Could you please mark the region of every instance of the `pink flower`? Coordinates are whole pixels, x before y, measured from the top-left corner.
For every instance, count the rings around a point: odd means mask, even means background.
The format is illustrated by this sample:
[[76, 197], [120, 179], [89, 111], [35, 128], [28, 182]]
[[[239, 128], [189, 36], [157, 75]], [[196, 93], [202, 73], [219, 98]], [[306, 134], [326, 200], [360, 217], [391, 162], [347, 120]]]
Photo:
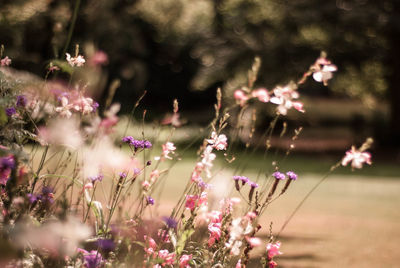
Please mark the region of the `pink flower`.
[[69, 101], [67, 97], [63, 96], [62, 98], [61, 96], [61, 105], [60, 107], [56, 107], [55, 110], [56, 112], [60, 113], [61, 116], [68, 118], [70, 118], [72, 114], [70, 110], [71, 108], [72, 110], [72, 106], [73, 105], [69, 104]]
[[242, 106], [244, 105], [244, 103], [250, 98], [241, 90], [235, 90], [234, 93], [234, 97], [237, 102]]
[[80, 67], [84, 65], [85, 61], [84, 57], [81, 55], [79, 55], [75, 57], [70, 57], [72, 56], [68, 53], [66, 53], [66, 59], [69, 64], [73, 67], [75, 66]]
[[11, 64], [11, 60], [7, 55], [6, 57], [0, 60], [0, 65], [3, 66], [9, 66]]
[[192, 254], [188, 255], [184, 254], [185, 255], [182, 255], [179, 261], [179, 267], [182, 268], [186, 268], [190, 267], [189, 264], [189, 263], [192, 258]]
[[271, 260], [268, 264], [268, 268], [273, 268], [277, 267], [277, 263]]
[[176, 253], [169, 253], [169, 251], [167, 250], [160, 250], [158, 253], [158, 255], [164, 262], [163, 261], [162, 266], [169, 265], [173, 265]]
[[319, 70], [313, 73], [313, 77], [315, 81], [319, 82], [323, 82], [324, 85], [327, 85], [327, 81], [333, 77], [332, 71], [333, 72], [337, 71], [337, 67], [335, 65], [331, 64], [325, 64], [327, 65], [323, 65], [322, 70], [318, 65], [318, 68]]
[[168, 142], [162, 145], [162, 147], [163, 152], [162, 153], [162, 157], [169, 159], [171, 159], [173, 158], [168, 155], [171, 153], [173, 154], [176, 149], [176, 148], [172, 142]]
[[215, 242], [215, 241], [220, 239], [221, 235], [221, 223], [211, 223], [208, 225], [208, 229], [210, 233], [208, 242], [208, 246], [211, 247]]
[[227, 146], [227, 139], [226, 135], [222, 134], [218, 136], [216, 132], [212, 132], [211, 137], [211, 139], [207, 139], [207, 142], [212, 145], [212, 147], [216, 149], [217, 150], [226, 150]]
[[153, 184], [156, 180], [157, 179], [160, 177], [160, 173], [159, 170], [155, 169], [157, 170], [153, 170], [150, 174], [150, 182]]
[[252, 94], [253, 97], [257, 97], [259, 100], [260, 101], [265, 103], [269, 102], [270, 98], [268, 91], [264, 88], [260, 88], [253, 91]]
[[268, 258], [271, 259], [275, 256], [278, 255], [283, 254], [283, 253], [279, 251], [281, 244], [280, 242], [275, 242], [277, 243], [268, 243], [266, 247], [267, 252], [268, 254]]
[[197, 206], [198, 196], [196, 195], [186, 195], [186, 200], [185, 207], [193, 211], [196, 207]]
[[290, 84], [285, 87], [279, 87], [279, 86], [274, 89], [274, 97], [272, 97], [270, 101], [273, 103], [278, 105], [277, 109], [280, 114], [285, 115], [287, 114], [287, 110], [291, 109], [292, 107], [301, 112], [304, 112], [303, 108], [303, 104], [300, 102], [293, 101], [293, 99], [295, 99], [299, 98], [299, 94], [296, 90], [295, 86]]
[[352, 168], [356, 168], [361, 169], [363, 165], [363, 163], [369, 164], [369, 166], [372, 162], [371, 161], [371, 154], [367, 152], [362, 152], [358, 151], [354, 146], [351, 148], [352, 149], [347, 151], [345, 156], [342, 160], [342, 161], [341, 165], [346, 166], [350, 161], [351, 163]]
[[209, 212], [207, 216], [208, 220], [212, 223], [220, 223], [222, 220], [222, 213], [219, 211], [214, 210], [210, 212]]
[[106, 53], [100, 50], [98, 51], [96, 51], [94, 55], [91, 57], [89, 61], [90, 65], [95, 65], [93, 66], [102, 65], [106, 65], [108, 62], [108, 57]]
[[207, 146], [206, 149], [205, 149], [202, 157], [203, 157], [201, 162], [204, 168], [204, 172], [205, 171], [208, 178], [211, 178], [211, 172], [210, 170], [213, 165], [212, 161], [213, 162], [215, 160], [216, 156], [213, 152], [212, 154], [213, 147], [211, 146]]

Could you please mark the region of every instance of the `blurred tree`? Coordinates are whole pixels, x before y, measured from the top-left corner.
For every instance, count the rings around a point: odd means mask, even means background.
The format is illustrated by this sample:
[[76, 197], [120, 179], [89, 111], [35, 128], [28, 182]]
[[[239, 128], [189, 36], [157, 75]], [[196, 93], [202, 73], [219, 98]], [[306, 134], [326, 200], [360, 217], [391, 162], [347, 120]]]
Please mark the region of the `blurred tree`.
[[[371, 110], [389, 100], [391, 108], [391, 142], [400, 143], [400, 108], [397, 104], [400, 100], [398, 87], [400, 80], [398, 55], [400, 23], [400, 11], [398, 1], [344, 0], [329, 1], [309, 0], [199, 0], [195, 1], [177, 0], [88, 0], [81, 2], [77, 24], [68, 50], [72, 51], [75, 44], [91, 43], [108, 53], [110, 61], [107, 69], [110, 83], [114, 78], [121, 78], [121, 88], [116, 97], [123, 102], [133, 103], [145, 89], [149, 91], [147, 102], [161, 111], [170, 109], [172, 99], [179, 98], [184, 109], [195, 109], [213, 103], [216, 86], [223, 86], [226, 96], [231, 96], [233, 91], [245, 81], [247, 70], [256, 55], [260, 56], [263, 62], [258, 83], [270, 89], [277, 84], [287, 83], [289, 79], [298, 78], [318, 56], [321, 50], [325, 50], [340, 70], [328, 88], [307, 82], [301, 89], [306, 94], [349, 96], [361, 99]], [[54, 57], [63, 57], [62, 52], [76, 1], [19, 0], [15, 1], [4, 1], [0, 7], [0, 43], [5, 43], [7, 52], [14, 60], [13, 66], [41, 73], [36, 66]]]

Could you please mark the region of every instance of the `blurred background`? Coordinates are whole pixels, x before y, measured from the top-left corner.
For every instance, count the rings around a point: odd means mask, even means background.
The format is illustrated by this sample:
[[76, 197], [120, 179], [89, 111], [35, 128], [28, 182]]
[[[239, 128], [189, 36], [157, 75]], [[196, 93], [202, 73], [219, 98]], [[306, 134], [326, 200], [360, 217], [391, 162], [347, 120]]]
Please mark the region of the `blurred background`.
[[[327, 88], [311, 79], [299, 88], [308, 112], [304, 115], [289, 114], [290, 119], [305, 127], [304, 137], [324, 136], [328, 150], [341, 150], [353, 142], [359, 143], [367, 136], [374, 136], [378, 148], [384, 148], [399, 160], [400, 156], [392, 150], [400, 145], [400, 90], [400, 56], [400, 3], [396, 1], [341, 0], [331, 1], [303, 0], [294, 1], [272, 0], [90, 0], [53, 1], [49, 0], [1, 0], [0, 11], [0, 42], [6, 46], [5, 54], [12, 58], [14, 68], [29, 71], [44, 77], [50, 59], [65, 58], [64, 52], [74, 53], [75, 45], [80, 44], [82, 53], [87, 55], [89, 50], [101, 50], [108, 54], [108, 64], [103, 68], [102, 83], [98, 85], [96, 98], [103, 103], [112, 82], [119, 78], [121, 84], [113, 100], [123, 103], [123, 112], [129, 111], [138, 98], [147, 90], [143, 103], [148, 110], [148, 118], [155, 118], [171, 109], [173, 98], [179, 99], [181, 114], [191, 123], [207, 124], [212, 115], [216, 89], [221, 86], [226, 103], [232, 102], [232, 92], [246, 83], [247, 72], [256, 56], [261, 57], [262, 63], [257, 85], [271, 90], [276, 85], [299, 79], [322, 51], [327, 51], [328, 57], [340, 68]], [[75, 7], [77, 18], [69, 41], [68, 34], [71, 29]], [[328, 145], [336, 139], [336, 146]]]
[[[79, 43], [81, 53], [87, 57], [96, 50], [104, 51], [108, 56], [108, 64], [103, 66], [93, 94], [97, 101], [104, 105], [110, 92], [119, 85], [113, 100], [122, 104], [121, 113], [128, 113], [141, 95], [147, 91], [136, 114], [140, 119], [145, 108], [149, 122], [160, 119], [168, 112], [172, 112], [172, 102], [176, 97], [179, 101], [181, 117], [189, 129], [181, 135], [189, 140], [196, 131], [190, 126], [205, 126], [213, 118], [216, 89], [221, 87], [225, 106], [233, 103], [233, 91], [246, 84], [247, 73], [257, 55], [262, 62], [256, 86], [271, 90], [277, 85], [285, 85], [291, 80], [298, 80], [324, 50], [338, 69], [327, 87], [310, 79], [298, 88], [307, 113], [289, 113], [286, 122], [293, 127], [303, 126], [304, 130], [298, 141], [295, 154], [285, 165], [299, 172], [305, 182], [293, 188], [294, 195], [277, 203], [265, 219], [268, 224], [271, 219], [279, 226], [316, 181], [318, 177], [337, 161], [352, 144], [361, 144], [368, 135], [375, 139], [373, 154], [374, 165], [366, 168], [356, 177], [341, 169], [339, 175], [326, 182], [288, 227], [282, 239], [284, 244], [289, 240], [280, 264], [285, 267], [396, 267], [400, 261], [396, 250], [400, 235], [399, 231], [400, 175], [400, 1], [344, 0], [328, 1], [312, 0], [138, 0], [0, 0], [0, 43], [5, 45], [5, 54], [12, 59], [12, 67], [18, 70], [26, 70], [44, 78], [50, 61], [65, 59], [65, 51], [74, 54], [75, 45]], [[256, 135], [268, 126], [273, 112], [264, 105], [259, 105]], [[260, 158], [257, 154], [248, 160], [250, 170], [256, 174]], [[193, 168], [188, 163], [182, 174]], [[341, 232], [332, 232], [332, 228], [338, 228]], [[273, 145], [284, 147], [277, 142]]]

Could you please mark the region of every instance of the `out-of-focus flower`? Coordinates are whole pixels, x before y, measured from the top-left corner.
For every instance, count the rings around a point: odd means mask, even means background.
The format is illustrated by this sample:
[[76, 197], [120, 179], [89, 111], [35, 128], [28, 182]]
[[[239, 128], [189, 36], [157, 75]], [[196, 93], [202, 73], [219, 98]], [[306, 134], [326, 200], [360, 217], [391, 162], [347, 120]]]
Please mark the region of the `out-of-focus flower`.
[[148, 196], [146, 200], [147, 204], [148, 205], [154, 205], [154, 203], [155, 203], [153, 198], [149, 196], [149, 198]]
[[234, 93], [234, 97], [237, 103], [238, 103], [242, 106], [244, 105], [249, 98], [242, 90], [235, 90]]
[[213, 147], [209, 146], [207, 146], [203, 154], [202, 163], [204, 166], [204, 171], [205, 171], [208, 178], [212, 177], [211, 176], [211, 172], [210, 169], [212, 168], [213, 164], [212, 162], [215, 160], [216, 156], [213, 152], [212, 154]]
[[245, 266], [241, 264], [241, 260], [240, 258], [236, 264], [235, 268], [245, 268]]
[[63, 96], [62, 98], [61, 96], [61, 105], [60, 107], [56, 107], [55, 110], [56, 112], [60, 113], [61, 116], [68, 118], [70, 118], [72, 114], [71, 110], [73, 106], [72, 104], [69, 104], [69, 101], [67, 97]]
[[246, 237], [247, 242], [251, 245], [250, 246], [254, 248], [255, 247], [257, 247], [261, 245], [262, 243], [261, 239], [256, 237]]
[[199, 197], [196, 195], [186, 195], [186, 198], [185, 207], [193, 211], [197, 206], [198, 201]]
[[96, 268], [101, 267], [103, 260], [101, 253], [95, 250], [90, 251], [90, 252], [80, 248], [76, 249], [83, 255], [84, 266], [87, 268]]
[[27, 98], [23, 95], [18, 95], [17, 97], [16, 106], [19, 107], [25, 107], [27, 104]]
[[174, 263], [176, 254], [174, 253], [169, 253], [169, 251], [165, 249], [166, 250], [160, 250], [158, 253], [158, 257], [162, 259], [164, 262], [160, 265], [164, 267], [166, 265], [173, 265]]
[[7, 55], [5, 58], [4, 56], [4, 58], [0, 60], [0, 66], [8, 66], [10, 65], [12, 61], [11, 60]]
[[371, 154], [368, 152], [364, 152], [358, 151], [353, 145], [351, 149], [347, 151], [345, 156], [342, 160], [341, 164], [344, 166], [351, 162], [351, 164], [352, 168], [356, 168], [361, 169], [364, 163], [369, 164], [369, 166], [372, 162], [371, 161]]
[[179, 260], [179, 267], [182, 268], [190, 268], [190, 267], [189, 263], [192, 258], [192, 254], [188, 255], [187, 254], [183, 254]]
[[299, 111], [300, 112], [304, 112], [303, 108], [303, 104], [300, 102], [293, 101], [293, 99], [295, 99], [299, 98], [299, 93], [295, 90], [295, 86], [291, 84], [288, 85], [284, 87], [279, 86], [274, 89], [274, 97], [270, 98], [270, 102], [278, 105], [277, 109], [280, 114], [285, 115], [287, 114], [287, 110], [291, 109], [292, 107]]
[[275, 179], [280, 180], [284, 180], [286, 178], [284, 174], [280, 172], [277, 171], [272, 174]]
[[105, 251], [111, 251], [115, 249], [115, 242], [111, 239], [98, 239], [96, 243], [99, 248]]
[[85, 61], [84, 57], [82, 55], [78, 55], [75, 57], [70, 57], [72, 56], [68, 53], [66, 53], [66, 59], [69, 64], [73, 67], [75, 66], [80, 67], [84, 65]]
[[8, 107], [10, 108], [7, 108], [6, 107], [5, 112], [8, 117], [12, 117], [15, 113], [16, 115], [16, 109], [13, 107]]
[[165, 223], [166, 224], [168, 228], [175, 229], [177, 227], [177, 223], [176, 220], [172, 219], [174, 218], [168, 217], [164, 217], [162, 218]]
[[297, 180], [298, 177], [297, 174], [296, 174], [292, 171], [288, 171], [286, 174], [290, 180]]
[[258, 98], [258, 100], [265, 103], [269, 102], [270, 98], [268, 91], [264, 88], [260, 88], [253, 91], [252, 92], [252, 96]]
[[249, 234], [253, 231], [253, 228], [250, 221], [249, 221], [244, 218], [237, 218], [233, 220], [232, 221], [229, 231], [230, 231], [230, 236], [228, 241], [225, 245], [226, 247], [231, 249], [231, 253], [234, 255], [239, 255], [240, 251], [240, 247], [242, 246], [242, 241], [243, 237]]
[[280, 242], [275, 242], [277, 243], [268, 243], [266, 247], [267, 255], [268, 253], [268, 258], [271, 259], [275, 256], [278, 255], [283, 254], [283, 253], [279, 251], [281, 244]]
[[221, 235], [221, 223], [210, 223], [208, 226], [208, 231], [210, 232], [209, 236], [208, 245], [209, 246], [211, 247], [216, 241], [220, 239]]
[[40, 227], [22, 224], [16, 232], [11, 235], [16, 245], [23, 247], [27, 247], [38, 250], [43, 250], [57, 256], [73, 256], [80, 242], [88, 238], [91, 234], [90, 228], [83, 224], [81, 224], [79, 220], [69, 216], [63, 221], [50, 221], [41, 225]]
[[79, 122], [74, 120], [63, 119], [59, 118], [51, 121], [48, 123], [48, 127], [40, 127], [38, 135], [41, 143], [44, 144], [62, 145], [76, 149], [83, 144], [83, 138], [79, 130], [78, 126]]
[[271, 261], [268, 262], [268, 268], [273, 268], [277, 267], [277, 263], [276, 262], [271, 260]]
[[11, 171], [15, 168], [15, 163], [14, 156], [10, 155], [11, 156], [0, 157], [0, 184], [2, 185], [6, 185], [7, 182], [10, 178]]
[[168, 142], [162, 145], [162, 156], [161, 160], [163, 158], [171, 159], [173, 158], [169, 156], [170, 153], [174, 154], [174, 152], [176, 149], [176, 148], [172, 142]]
[[108, 62], [108, 55], [103, 51], [99, 50], [95, 52], [93, 56], [89, 58], [89, 61], [88, 61], [90, 65], [95, 66], [102, 65], [106, 65]]
[[220, 223], [222, 220], [222, 213], [219, 211], [213, 210], [209, 212], [207, 216], [208, 220], [212, 223]]
[[212, 132], [211, 137], [211, 139], [207, 139], [207, 142], [212, 145], [212, 147], [216, 149], [217, 150], [226, 150], [228, 144], [227, 143], [227, 139], [226, 135], [222, 134], [218, 135], [217, 134], [216, 132]]

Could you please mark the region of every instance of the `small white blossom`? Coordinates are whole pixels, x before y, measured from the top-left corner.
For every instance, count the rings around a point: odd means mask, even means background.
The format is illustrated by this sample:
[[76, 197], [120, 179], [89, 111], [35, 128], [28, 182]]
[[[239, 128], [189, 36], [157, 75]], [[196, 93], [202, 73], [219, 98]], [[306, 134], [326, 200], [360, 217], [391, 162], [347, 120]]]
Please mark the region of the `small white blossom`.
[[81, 55], [79, 55], [75, 57], [70, 57], [72, 56], [68, 53], [66, 53], [66, 59], [69, 64], [73, 67], [75, 66], [80, 67], [84, 65], [85, 61], [84, 57]]

